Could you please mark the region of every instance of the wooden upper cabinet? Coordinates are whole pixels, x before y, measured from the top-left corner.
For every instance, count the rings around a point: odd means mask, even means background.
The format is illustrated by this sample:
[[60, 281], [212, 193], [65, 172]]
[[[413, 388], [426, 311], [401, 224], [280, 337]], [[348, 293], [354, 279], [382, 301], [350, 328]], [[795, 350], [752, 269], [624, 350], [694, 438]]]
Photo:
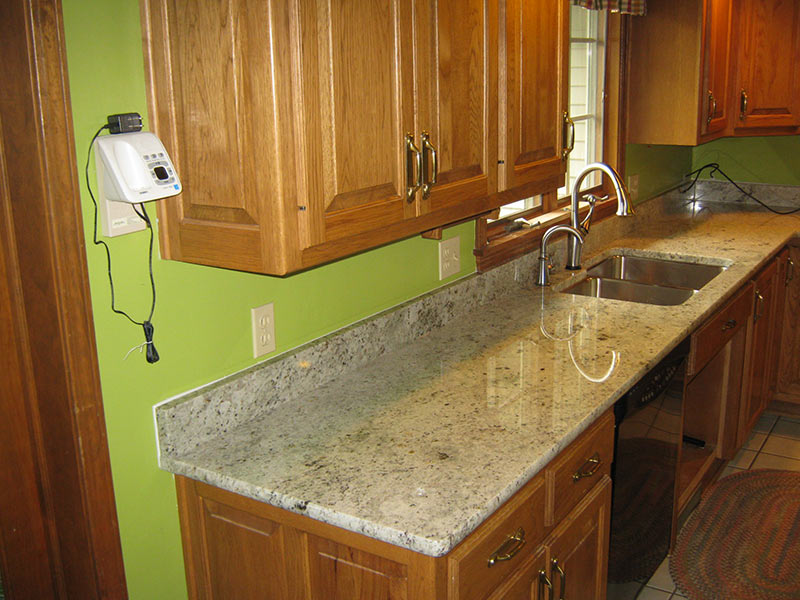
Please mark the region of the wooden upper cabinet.
[[406, 174], [404, 135], [415, 128], [414, 74], [412, 5], [410, 0], [373, 0], [361, 2], [299, 2], [300, 66], [299, 71], [298, 128], [302, 135], [298, 176], [303, 204], [300, 221], [304, 247], [313, 246], [363, 232], [415, 216], [417, 207], [405, 200]]
[[700, 104], [702, 108], [699, 127], [700, 141], [707, 141], [728, 129], [730, 121], [730, 83], [731, 21], [731, 0], [706, 0], [704, 4], [703, 31], [702, 74], [700, 89]]
[[524, 0], [507, 0], [501, 10], [499, 134], [500, 138], [500, 173], [499, 186], [501, 190], [519, 189], [524, 190], [522, 197], [556, 189], [563, 185], [567, 162], [561, 156], [566, 143], [564, 115], [567, 111], [568, 91], [569, 0], [551, 0], [547, 2], [531, 2]]
[[[484, 198], [497, 191], [497, 0], [445, 0], [437, 2], [418, 2], [416, 6], [418, 18], [418, 76], [419, 116], [415, 138], [423, 155], [425, 171], [422, 184], [432, 181], [434, 151], [438, 168], [437, 183], [429, 189], [420, 190], [419, 212], [426, 213], [446, 209], [453, 210], [466, 201]], [[424, 133], [428, 133], [429, 143], [425, 144], [421, 138]]]
[[800, 72], [797, 68], [797, 58], [800, 54], [800, 3], [792, 0], [738, 0], [734, 2], [735, 26], [735, 45], [738, 49], [736, 68], [737, 75], [734, 88], [735, 108], [734, 128], [737, 134], [746, 133], [759, 134], [784, 129], [783, 133], [795, 133], [800, 123]]
[[191, 3], [174, 0], [141, 0], [150, 125], [166, 145], [181, 177], [184, 191], [178, 196], [158, 203], [162, 255], [167, 258], [250, 271], [279, 272], [299, 262], [299, 248], [282, 241], [297, 238], [296, 165], [292, 137], [294, 93], [289, 66], [291, 44], [288, 3], [278, 0], [254, 2], [243, 0]]
[[[280, 276], [490, 210], [497, 187], [497, 0], [376, 0], [315, 2], [311, 0], [224, 0], [191, 4], [175, 0], [141, 0], [151, 127], [163, 140], [178, 168], [185, 190], [180, 196], [160, 202], [162, 255], [168, 258]], [[411, 148], [420, 148], [421, 164]]]
[[724, 135], [730, 128], [731, 85], [730, 80], [731, 0], [648, 0], [648, 15], [631, 18], [629, 118], [628, 127], [628, 142], [655, 144], [696, 145]]

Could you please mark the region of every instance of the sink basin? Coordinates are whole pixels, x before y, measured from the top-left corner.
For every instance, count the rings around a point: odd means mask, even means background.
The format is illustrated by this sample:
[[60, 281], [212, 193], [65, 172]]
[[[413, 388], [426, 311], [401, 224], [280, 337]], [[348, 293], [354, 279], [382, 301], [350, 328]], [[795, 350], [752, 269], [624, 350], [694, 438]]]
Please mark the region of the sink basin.
[[676, 305], [681, 304], [690, 298], [697, 291], [692, 289], [662, 286], [625, 280], [606, 278], [601, 278], [589, 276], [576, 284], [564, 289], [563, 292], [572, 294], [658, 305]]
[[613, 255], [587, 270], [587, 275], [596, 278], [628, 281], [652, 285], [699, 290], [726, 268], [722, 266], [692, 263], [634, 256]]

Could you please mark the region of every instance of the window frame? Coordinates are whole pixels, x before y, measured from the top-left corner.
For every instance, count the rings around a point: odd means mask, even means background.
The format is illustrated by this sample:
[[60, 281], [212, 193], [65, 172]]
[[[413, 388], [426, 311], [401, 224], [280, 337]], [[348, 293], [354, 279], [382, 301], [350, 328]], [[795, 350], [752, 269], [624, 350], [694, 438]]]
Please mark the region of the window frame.
[[[498, 219], [500, 208], [476, 220], [476, 237], [474, 253], [478, 272], [484, 272], [532, 251], [537, 248], [545, 231], [552, 225], [570, 222], [569, 210], [564, 210], [570, 203], [569, 195], [559, 198], [556, 189], [542, 194], [541, 206], [522, 211], [503, 219]], [[621, 172], [624, 170], [624, 92], [626, 85], [625, 53], [627, 45], [629, 16], [609, 13], [606, 20], [605, 59], [605, 79], [603, 115], [603, 160]], [[600, 196], [609, 196], [607, 200], [597, 203], [593, 219], [595, 223], [613, 216], [616, 210], [616, 196], [612, 186], [606, 177], [602, 183], [583, 191]], [[535, 226], [522, 225], [522, 220], [529, 220], [542, 215], [542, 223]], [[584, 207], [578, 212], [582, 218], [588, 209]]]

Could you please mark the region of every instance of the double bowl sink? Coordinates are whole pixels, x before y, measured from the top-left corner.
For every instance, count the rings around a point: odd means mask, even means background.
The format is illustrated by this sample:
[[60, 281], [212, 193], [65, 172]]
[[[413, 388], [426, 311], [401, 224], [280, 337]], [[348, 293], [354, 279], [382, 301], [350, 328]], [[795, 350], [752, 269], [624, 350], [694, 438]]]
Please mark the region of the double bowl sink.
[[686, 301], [727, 267], [720, 265], [679, 261], [666, 258], [657, 258], [623, 254], [618, 254], [609, 257], [588, 269], [584, 279], [562, 290], [564, 293], [660, 305], [678, 305]]

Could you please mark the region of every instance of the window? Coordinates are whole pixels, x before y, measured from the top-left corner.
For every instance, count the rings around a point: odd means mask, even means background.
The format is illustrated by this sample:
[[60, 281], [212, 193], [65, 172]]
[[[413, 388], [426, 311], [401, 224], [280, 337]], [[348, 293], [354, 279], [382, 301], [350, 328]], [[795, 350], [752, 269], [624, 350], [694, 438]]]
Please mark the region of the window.
[[[609, 63], [609, 82], [606, 77], [607, 56], [619, 58], [619, 32], [623, 25], [618, 15], [609, 18], [606, 11], [587, 10], [581, 7], [571, 6], [570, 29], [569, 114], [575, 125], [575, 144], [567, 163], [566, 186], [548, 193], [503, 205], [491, 218], [478, 220], [476, 236], [476, 252], [479, 272], [496, 266], [528, 251], [535, 246], [549, 221], [567, 220], [569, 196], [577, 176], [585, 166], [593, 162], [605, 161], [616, 167], [620, 166], [617, 158], [603, 155], [604, 143], [611, 142], [612, 153], [618, 152], [619, 145], [613, 143], [614, 136], [604, 140], [604, 131], [608, 126], [615, 127], [617, 119], [610, 114], [608, 120], [615, 123], [606, 123], [606, 100], [610, 99], [609, 110], [617, 110], [620, 100], [618, 76], [613, 61]], [[582, 190], [601, 184], [601, 175], [594, 172], [582, 185]], [[595, 220], [613, 212], [598, 204]], [[609, 34], [610, 28], [615, 34], [612, 38]]]
[[[602, 158], [603, 138], [603, 108], [605, 81], [605, 54], [606, 12], [586, 9], [572, 5], [570, 19], [570, 70], [569, 93], [569, 113], [575, 125], [575, 143], [574, 148], [568, 159], [566, 187], [559, 189], [559, 197], [567, 196], [571, 191], [575, 180], [580, 172], [585, 166]], [[599, 173], [593, 173], [586, 183], [585, 187], [599, 184]]]

